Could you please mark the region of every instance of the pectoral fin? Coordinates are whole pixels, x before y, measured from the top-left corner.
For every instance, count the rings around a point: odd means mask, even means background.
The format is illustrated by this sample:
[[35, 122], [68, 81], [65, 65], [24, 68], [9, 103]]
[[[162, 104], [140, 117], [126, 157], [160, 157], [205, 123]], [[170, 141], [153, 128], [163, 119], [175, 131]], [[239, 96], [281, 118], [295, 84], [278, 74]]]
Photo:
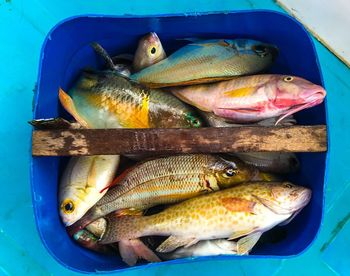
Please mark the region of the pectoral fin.
[[233, 232], [229, 238], [227, 239], [229, 240], [233, 240], [241, 237], [244, 236], [248, 235], [256, 231], [258, 229], [254, 227], [254, 228], [243, 230], [245, 231], [237, 231]]
[[254, 87], [245, 87], [243, 88], [236, 89], [229, 91], [225, 92], [224, 95], [230, 97], [244, 97], [252, 95], [256, 90], [256, 88]]
[[281, 207], [277, 204], [271, 200], [268, 200], [255, 195], [252, 196], [254, 197], [266, 207], [270, 209], [270, 210], [276, 214], [283, 215], [287, 215], [291, 213], [291, 210], [286, 209]]
[[145, 211], [137, 209], [131, 208], [129, 209], [121, 209], [114, 212], [116, 213], [114, 213], [116, 217], [129, 216], [142, 216], [144, 212]]
[[291, 217], [284, 221], [279, 224], [279, 226], [284, 226], [288, 224], [300, 213], [301, 209], [297, 211], [291, 216]]
[[251, 250], [253, 248], [260, 238], [262, 234], [262, 232], [255, 232], [244, 237], [237, 241], [237, 254], [241, 255], [249, 253]]
[[202, 43], [199, 41], [189, 44], [190, 45], [206, 47], [216, 46], [229, 47], [230, 45], [227, 41], [223, 40], [219, 40], [217, 41], [210, 42], [204, 43]]
[[166, 87], [181, 86], [208, 83], [216, 82], [236, 78], [235, 76], [232, 76], [228, 77], [210, 77], [198, 79], [191, 80], [179, 82], [167, 83], [157, 83], [147, 82], [143, 82], [144, 85], [150, 88], [161, 88]]
[[165, 253], [173, 251], [179, 247], [184, 246], [184, 247], [188, 247], [197, 243], [199, 241], [195, 238], [186, 238], [174, 236], [170, 236], [169, 238], [165, 240], [162, 244], [160, 244], [156, 250], [158, 252]]
[[256, 202], [240, 198], [230, 197], [225, 198], [221, 199], [221, 201], [224, 207], [228, 210], [234, 212], [245, 212], [254, 213], [254, 208], [256, 204]]

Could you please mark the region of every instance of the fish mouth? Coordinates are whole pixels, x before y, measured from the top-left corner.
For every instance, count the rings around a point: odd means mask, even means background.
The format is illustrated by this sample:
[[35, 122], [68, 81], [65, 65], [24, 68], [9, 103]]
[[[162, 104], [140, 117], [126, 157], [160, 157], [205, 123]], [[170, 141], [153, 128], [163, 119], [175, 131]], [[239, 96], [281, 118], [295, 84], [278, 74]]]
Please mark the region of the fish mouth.
[[295, 211], [302, 209], [304, 207], [310, 202], [312, 193], [310, 189], [305, 189], [305, 188], [301, 191], [298, 189], [295, 190], [295, 192], [300, 193], [299, 197], [298, 198], [298, 202], [302, 203], [294, 208], [296, 209]]
[[280, 117], [279, 118], [276, 122], [275, 125], [276, 126], [284, 119], [289, 116], [298, 112], [305, 109], [310, 108], [319, 104], [323, 102], [323, 97], [322, 99], [318, 98], [316, 100], [309, 102], [297, 105], [288, 110], [288, 112]]

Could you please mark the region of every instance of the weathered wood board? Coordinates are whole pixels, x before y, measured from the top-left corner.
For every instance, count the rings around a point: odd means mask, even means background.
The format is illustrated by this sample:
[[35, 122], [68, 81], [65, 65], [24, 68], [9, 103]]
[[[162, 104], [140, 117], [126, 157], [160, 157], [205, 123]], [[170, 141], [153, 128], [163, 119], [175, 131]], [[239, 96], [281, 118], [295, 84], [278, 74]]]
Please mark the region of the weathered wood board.
[[82, 155], [117, 154], [150, 153], [159, 154], [192, 153], [204, 152], [209, 153], [258, 151], [267, 152], [271, 151], [292, 152], [322, 152], [327, 150], [327, 138], [326, 125], [316, 126], [263, 127], [215, 128], [183, 129], [71, 129], [49, 130], [34, 130], [32, 137], [32, 155], [37, 156], [59, 156]]

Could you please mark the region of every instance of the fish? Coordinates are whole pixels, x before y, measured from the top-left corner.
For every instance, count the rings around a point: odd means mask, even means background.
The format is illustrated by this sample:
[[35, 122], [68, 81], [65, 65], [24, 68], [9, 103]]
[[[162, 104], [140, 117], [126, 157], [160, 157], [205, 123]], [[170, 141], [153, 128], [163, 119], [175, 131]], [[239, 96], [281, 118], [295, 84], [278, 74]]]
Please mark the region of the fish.
[[137, 72], [166, 58], [166, 54], [164, 50], [161, 42], [158, 36], [155, 32], [150, 32], [142, 37], [138, 42], [138, 46], [134, 55], [122, 54], [112, 57], [108, 53], [99, 43], [95, 42], [91, 43], [91, 47], [93, 48], [97, 55], [101, 57], [105, 62], [108, 69], [115, 71], [129, 78], [131, 72]]
[[86, 248], [99, 253], [101, 254], [112, 255], [116, 255], [117, 253], [117, 248], [115, 248], [111, 245], [103, 245], [98, 243], [98, 237], [97, 237], [90, 232], [85, 229], [81, 229], [83, 230], [80, 230], [74, 234], [73, 238], [77, 243]]
[[233, 155], [237, 157], [247, 164], [255, 167], [259, 169], [259, 171], [268, 173], [277, 174], [286, 174], [293, 173], [298, 171], [300, 167], [300, 163], [298, 158], [295, 153], [283, 152], [251, 152], [247, 153], [233, 153]]
[[217, 83], [196, 85], [185, 87], [173, 87], [169, 89], [172, 93], [185, 102], [196, 107], [201, 110], [207, 112], [211, 112], [220, 117], [228, 119], [236, 123], [252, 123], [274, 117], [279, 117], [274, 125], [276, 125], [285, 118], [297, 112], [317, 105], [322, 103], [326, 95], [326, 91], [322, 86], [314, 84], [302, 78], [293, 76], [268, 74], [245, 76], [236, 78], [226, 81], [222, 81]]
[[194, 257], [205, 256], [228, 255], [237, 255], [237, 242], [233, 241], [229, 241], [225, 239], [218, 239], [214, 240], [204, 240], [197, 243], [191, 246], [187, 247], [183, 247], [179, 248], [172, 252], [167, 253], [163, 253], [159, 256], [164, 260], [170, 260], [183, 258]]
[[120, 216], [140, 214], [144, 210], [157, 205], [175, 203], [201, 194], [215, 191], [229, 187], [247, 181], [270, 180], [269, 175], [262, 174], [256, 169], [245, 164], [237, 158], [231, 158], [231, 160], [224, 159], [220, 156], [204, 154], [190, 154], [188, 155], [179, 155], [159, 158], [139, 163], [124, 172], [112, 182], [116, 184], [78, 221], [70, 227], [69, 232], [73, 233], [99, 218], [104, 216], [112, 212], [118, 212]]
[[87, 230], [92, 233], [92, 234], [98, 238], [100, 238], [105, 230], [106, 229], [107, 221], [103, 218], [99, 218], [86, 226], [86, 230]]
[[[285, 152], [249, 152], [245, 153], [228, 153], [239, 158], [247, 164], [257, 167], [261, 172], [283, 174], [296, 172], [300, 167], [300, 163], [295, 153]], [[205, 120], [210, 126], [215, 127], [241, 127], [246, 125], [240, 124], [236, 124], [226, 119], [219, 117], [212, 113], [202, 111], [200, 113]], [[272, 126], [276, 123], [278, 119], [277, 117], [262, 120], [262, 121], [250, 125], [252, 126]], [[280, 126], [291, 126], [296, 124], [296, 120], [294, 119], [293, 115], [292, 115], [285, 118], [280, 122]]]
[[66, 226], [70, 226], [78, 220], [93, 206], [100, 200], [107, 191], [106, 187], [109, 187], [114, 177], [119, 165], [120, 157], [119, 155], [99, 155], [95, 156], [90, 156], [72, 157], [65, 168], [59, 184], [58, 195], [59, 212], [63, 223]]
[[74, 87], [70, 89], [68, 94], [62, 89], [59, 90], [59, 99], [64, 108], [83, 126], [87, 128], [181, 128], [201, 127], [202, 120], [191, 107], [187, 105], [172, 95], [159, 90], [146, 88], [121, 76], [116, 73], [107, 71], [93, 73], [95, 74], [84, 72]]
[[245, 39], [212, 39], [210, 40], [198, 40], [186, 45], [175, 52], [168, 57], [130, 76], [131, 79], [144, 84], [149, 87], [155, 88], [171, 86], [186, 85], [197, 83], [211, 82], [243, 75], [254, 74], [265, 70], [271, 66], [279, 51], [276, 46], [253, 40]]
[[169, 207], [161, 212], [150, 216], [126, 217], [117, 218], [113, 216], [106, 216], [107, 227], [100, 240], [101, 245], [148, 236], [164, 236], [168, 237], [155, 251], [163, 253], [171, 252], [182, 246], [189, 247], [203, 240], [223, 239], [234, 240], [240, 238], [237, 242], [237, 254], [245, 254], [251, 250], [258, 241], [263, 233], [278, 225], [284, 225], [288, 223], [309, 203], [312, 193], [310, 189], [287, 182], [248, 182], [243, 184], [193, 198]]
[[139, 41], [138, 46], [134, 56], [133, 63], [133, 72], [137, 72], [149, 66], [157, 63], [162, 60], [166, 58], [166, 54], [164, 50], [161, 42], [158, 36], [155, 32], [151, 32], [143, 36]]

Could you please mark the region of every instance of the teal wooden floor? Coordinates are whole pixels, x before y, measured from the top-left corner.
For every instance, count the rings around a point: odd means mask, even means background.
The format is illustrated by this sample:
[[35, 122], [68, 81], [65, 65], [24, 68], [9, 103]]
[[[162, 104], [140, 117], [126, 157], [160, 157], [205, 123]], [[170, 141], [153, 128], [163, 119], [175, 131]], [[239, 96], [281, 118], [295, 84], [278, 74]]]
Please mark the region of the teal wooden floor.
[[[36, 231], [31, 203], [29, 176], [30, 139], [31, 129], [26, 122], [31, 119], [33, 93], [36, 83], [40, 49], [46, 34], [58, 21], [73, 15], [90, 13], [122, 15], [127, 14], [147, 14], [178, 13], [248, 9], [263, 9], [281, 10], [274, 2], [269, 0], [203, 1], [189, 1], [185, 0], [169, 1], [112, 1], [108, 0], [90, 1], [78, 0], [74, 1], [52, 0], [0, 0], [0, 95], [2, 126], [1, 131], [0, 156], [1, 163], [0, 170], [0, 275], [69, 275], [73, 273], [60, 265], [49, 255], [42, 244]], [[234, 261], [211, 261], [172, 265], [127, 272], [123, 275], [146, 275], [143, 273], [162, 275], [173, 274], [190, 275], [194, 273], [202, 275], [223, 273], [233, 275], [350, 275], [350, 222], [350, 178], [349, 169], [350, 143], [350, 118], [349, 114], [350, 92], [350, 70], [316, 40], [316, 46], [323, 72], [327, 91], [327, 106], [330, 139], [325, 209], [325, 215], [321, 230], [312, 246], [302, 256], [286, 259], [262, 259]]]

